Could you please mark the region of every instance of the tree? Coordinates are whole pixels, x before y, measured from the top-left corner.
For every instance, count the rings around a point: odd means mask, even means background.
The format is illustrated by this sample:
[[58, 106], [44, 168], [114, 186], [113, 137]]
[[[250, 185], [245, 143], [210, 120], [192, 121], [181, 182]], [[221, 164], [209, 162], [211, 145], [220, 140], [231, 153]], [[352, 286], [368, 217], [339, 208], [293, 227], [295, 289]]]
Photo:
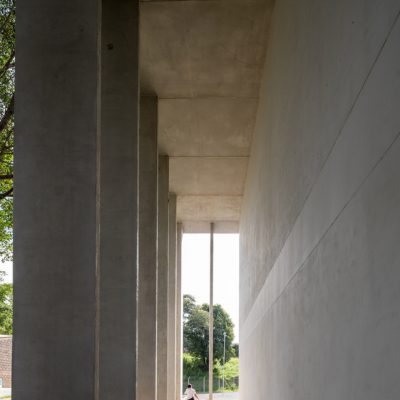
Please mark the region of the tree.
[[195, 297], [191, 295], [187, 295], [187, 294], [183, 296], [183, 319], [185, 323], [189, 317], [193, 312], [196, 306], [196, 304]]
[[[234, 336], [234, 325], [228, 313], [224, 310], [222, 306], [218, 304], [213, 306], [214, 326], [214, 359], [222, 361], [224, 352], [224, 331], [226, 335], [225, 346], [225, 360], [227, 361], [234, 355], [234, 351], [232, 347]], [[208, 304], [204, 304], [200, 307], [209, 314], [209, 308]]]
[[0, 110], [0, 261], [12, 260], [12, 243], [13, 181], [13, 162], [14, 140], [14, 102], [15, 80], [15, 0], [0, 0]]
[[13, 309], [13, 288], [12, 284], [5, 283], [1, 282], [3, 281], [4, 272], [2, 272], [0, 276], [0, 334], [12, 334]]
[[[184, 316], [183, 337], [184, 351], [198, 358], [204, 371], [208, 370], [209, 348], [209, 308], [208, 304], [196, 305], [194, 296], [184, 295]], [[224, 331], [226, 334], [226, 341], [225, 345], [226, 353], [226, 362], [235, 354], [232, 348], [232, 344], [234, 336], [234, 325], [229, 315], [221, 305], [214, 305], [214, 359], [222, 361], [224, 350]]]
[[200, 359], [201, 365], [205, 371], [208, 367], [208, 352], [209, 330], [209, 316], [207, 311], [203, 310], [198, 306], [196, 305], [191, 311], [184, 323], [183, 330], [183, 343], [184, 351]]
[[234, 343], [232, 346], [232, 348], [234, 353], [233, 357], [239, 357], [239, 345], [238, 343]]

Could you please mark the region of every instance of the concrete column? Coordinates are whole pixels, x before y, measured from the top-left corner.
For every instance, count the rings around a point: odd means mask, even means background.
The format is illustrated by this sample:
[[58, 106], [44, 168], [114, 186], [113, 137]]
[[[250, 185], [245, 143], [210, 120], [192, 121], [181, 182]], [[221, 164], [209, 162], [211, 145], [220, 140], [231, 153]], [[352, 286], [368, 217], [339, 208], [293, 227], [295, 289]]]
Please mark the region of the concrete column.
[[138, 307], [138, 342], [137, 399], [144, 400], [156, 400], [156, 392], [157, 382], [156, 375], [157, 337], [156, 333], [157, 327], [156, 315], [157, 307], [157, 186], [158, 164], [157, 131], [157, 97], [142, 97], [140, 107], [139, 161], [139, 226]]
[[167, 378], [168, 364], [167, 360], [168, 352], [168, 260], [169, 249], [168, 232], [168, 200], [169, 178], [169, 160], [168, 156], [159, 156], [158, 173], [158, 264], [157, 287], [157, 385], [158, 389], [157, 396], [157, 400], [165, 400], [167, 395]]
[[176, 251], [177, 267], [177, 274], [176, 293], [177, 297], [176, 304], [177, 309], [176, 316], [177, 316], [176, 321], [176, 347], [176, 399], [181, 400], [182, 390], [182, 324], [182, 270], [181, 263], [182, 241], [182, 224], [178, 222], [177, 227], [177, 247]]
[[98, 343], [97, 339], [99, 223], [99, 180], [100, 90], [99, 69], [100, 18], [98, 1], [18, 0], [17, 46], [18, 50], [15, 152], [14, 283], [14, 340], [13, 363], [13, 398], [37, 400], [96, 399], [98, 376]]
[[99, 400], [114, 400], [117, 394], [119, 400], [135, 400], [136, 344], [137, 231], [138, 110], [139, 98], [138, 73], [138, 0], [117, 1], [102, 0], [101, 79], [101, 167], [100, 260], [99, 390]]
[[176, 400], [176, 317], [176, 298], [177, 276], [176, 250], [177, 246], [177, 235], [176, 212], [176, 194], [169, 194], [169, 260], [168, 283], [168, 351], [167, 400]]
[[212, 222], [210, 225], [210, 289], [209, 312], [209, 400], [213, 400], [213, 359], [214, 337], [213, 333], [214, 325], [213, 311], [214, 279], [214, 225]]

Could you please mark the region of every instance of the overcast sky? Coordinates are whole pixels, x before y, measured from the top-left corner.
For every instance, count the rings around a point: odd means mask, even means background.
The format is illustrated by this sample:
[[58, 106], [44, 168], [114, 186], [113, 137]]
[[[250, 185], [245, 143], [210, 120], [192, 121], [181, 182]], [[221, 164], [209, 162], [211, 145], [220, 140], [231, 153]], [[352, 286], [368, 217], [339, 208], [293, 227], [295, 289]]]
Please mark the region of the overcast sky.
[[[238, 322], [239, 318], [239, 246], [237, 234], [214, 234], [214, 304], [221, 304], [225, 310], [229, 313], [235, 325], [235, 342], [238, 342], [239, 338]], [[210, 243], [208, 234], [184, 234], [182, 246], [182, 294], [192, 294], [196, 299], [198, 303], [209, 303], [209, 253]]]

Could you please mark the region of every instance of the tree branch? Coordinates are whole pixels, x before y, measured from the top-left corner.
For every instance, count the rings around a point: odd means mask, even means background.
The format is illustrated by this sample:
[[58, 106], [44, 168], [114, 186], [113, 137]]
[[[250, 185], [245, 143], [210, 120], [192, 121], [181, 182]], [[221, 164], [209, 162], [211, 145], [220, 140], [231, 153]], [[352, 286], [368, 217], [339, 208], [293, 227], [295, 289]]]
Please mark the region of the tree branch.
[[2, 132], [7, 125], [9, 120], [13, 114], [14, 112], [14, 95], [15, 97], [14, 93], [7, 108], [0, 122], [0, 132]]
[[[0, 122], [0, 133], [6, 128], [8, 123], [14, 112], [14, 98], [15, 94], [14, 93], [9, 104]], [[8, 140], [9, 140], [13, 130], [11, 128], [10, 130], [5, 138], [0, 150], [0, 156], [2, 156], [4, 151], [10, 146], [7, 146]]]
[[3, 174], [5, 175], [0, 175], [0, 180], [14, 179], [13, 178], [13, 174]]
[[4, 199], [4, 198], [12, 196], [13, 188], [12, 186], [8, 191], [5, 192], [0, 194], [0, 200]]
[[[13, 14], [13, 10], [11, 9], [0, 28], [0, 33], [3, 33], [3, 31], [5, 27], [8, 23], [12, 14]], [[15, 8], [14, 6], [13, 8]]]
[[0, 79], [2, 79], [5, 74], [10, 67], [12, 66], [12, 62], [14, 58], [15, 54], [15, 50], [12, 51], [9, 58], [2, 68], [0, 72]]

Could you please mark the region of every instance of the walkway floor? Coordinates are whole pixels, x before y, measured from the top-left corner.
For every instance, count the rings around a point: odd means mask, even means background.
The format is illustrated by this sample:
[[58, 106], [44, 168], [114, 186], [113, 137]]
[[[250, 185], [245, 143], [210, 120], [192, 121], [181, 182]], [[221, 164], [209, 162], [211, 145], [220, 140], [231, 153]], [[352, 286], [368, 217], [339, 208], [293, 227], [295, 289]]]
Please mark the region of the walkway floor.
[[[239, 393], [237, 392], [229, 392], [225, 393], [214, 393], [213, 398], [213, 399], [218, 400], [239, 400]], [[199, 394], [199, 396], [200, 400], [208, 400], [208, 394]]]

